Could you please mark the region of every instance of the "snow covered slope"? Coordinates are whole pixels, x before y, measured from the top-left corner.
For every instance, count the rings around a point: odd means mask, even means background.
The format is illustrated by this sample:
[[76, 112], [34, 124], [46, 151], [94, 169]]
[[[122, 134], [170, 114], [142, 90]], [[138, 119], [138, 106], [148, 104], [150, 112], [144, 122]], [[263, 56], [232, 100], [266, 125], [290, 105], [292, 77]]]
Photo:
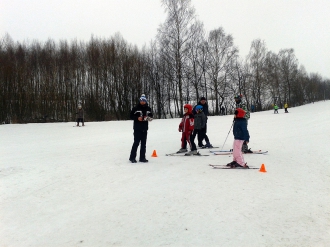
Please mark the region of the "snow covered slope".
[[[32, 247], [111, 246], [307, 246], [327, 246], [330, 242], [330, 149], [328, 144], [330, 136], [330, 100], [288, 109], [290, 114], [284, 114], [283, 108], [278, 115], [268, 111], [251, 114], [248, 127], [251, 136], [249, 148], [268, 150], [268, 155], [245, 155], [248, 165], [259, 167], [264, 164], [268, 172], [262, 173], [257, 170], [214, 170], [208, 164], [225, 164], [231, 161], [231, 156], [214, 155], [198, 157], [169, 157], [164, 154], [177, 151], [180, 147], [181, 133], [177, 131], [180, 119], [156, 120], [150, 122], [147, 146], [148, 163], [131, 164], [128, 160], [133, 138], [132, 121], [87, 122], [85, 127], [73, 128], [74, 123], [57, 123], [14, 125], [0, 125], [0, 246]], [[208, 135], [213, 145], [230, 149], [234, 140], [231, 131], [225, 144], [224, 143], [233, 120], [233, 115], [208, 117]], [[150, 157], [154, 149], [159, 154], [157, 158]], [[199, 150], [204, 154], [210, 154], [208, 150]]]

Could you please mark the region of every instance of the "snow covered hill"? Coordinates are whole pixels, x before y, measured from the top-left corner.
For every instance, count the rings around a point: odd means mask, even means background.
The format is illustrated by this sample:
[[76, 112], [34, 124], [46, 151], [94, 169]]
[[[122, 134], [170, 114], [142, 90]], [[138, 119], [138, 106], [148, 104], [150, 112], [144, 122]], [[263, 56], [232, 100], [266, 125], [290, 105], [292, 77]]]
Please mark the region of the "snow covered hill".
[[[164, 154], [177, 151], [180, 147], [181, 133], [177, 131], [180, 119], [156, 120], [150, 122], [147, 146], [148, 163], [131, 164], [128, 160], [133, 138], [132, 121], [87, 122], [85, 127], [72, 127], [74, 123], [57, 123], [14, 125], [0, 125], [0, 246], [26, 247], [117, 246], [307, 246], [327, 246], [330, 242], [330, 149], [328, 143], [330, 135], [330, 100], [288, 109], [290, 114], [284, 114], [283, 108], [278, 115], [268, 111], [251, 114], [248, 127], [251, 136], [249, 148], [268, 150], [268, 155], [244, 155], [248, 165], [258, 167], [264, 164], [268, 172], [262, 173], [257, 170], [214, 170], [207, 164], [227, 164], [233, 157], [212, 155], [208, 150], [200, 150], [201, 153], [211, 155], [198, 157], [169, 157]], [[233, 116], [209, 116], [208, 135], [213, 145], [230, 149], [233, 141], [231, 127]], [[159, 157], [150, 157], [155, 149]]]

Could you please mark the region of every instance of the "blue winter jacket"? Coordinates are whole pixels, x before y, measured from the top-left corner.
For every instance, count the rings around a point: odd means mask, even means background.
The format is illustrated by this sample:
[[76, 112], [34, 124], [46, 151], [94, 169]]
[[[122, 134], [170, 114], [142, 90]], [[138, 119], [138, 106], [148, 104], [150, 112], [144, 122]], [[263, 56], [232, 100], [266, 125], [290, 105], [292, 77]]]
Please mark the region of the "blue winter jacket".
[[249, 141], [249, 137], [250, 139], [249, 133], [247, 127], [247, 120], [244, 118], [235, 118], [234, 120], [233, 131], [234, 139], [237, 140], [242, 140], [250, 142]]

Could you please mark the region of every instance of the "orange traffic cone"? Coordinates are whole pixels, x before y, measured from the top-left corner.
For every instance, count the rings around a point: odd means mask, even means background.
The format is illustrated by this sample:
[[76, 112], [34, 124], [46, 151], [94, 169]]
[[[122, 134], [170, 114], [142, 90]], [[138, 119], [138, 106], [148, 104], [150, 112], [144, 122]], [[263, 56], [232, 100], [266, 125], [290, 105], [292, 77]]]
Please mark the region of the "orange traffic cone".
[[157, 150], [154, 150], [151, 157], [158, 157], [156, 151]]
[[265, 166], [266, 165], [262, 164], [260, 170], [258, 171], [263, 172], [267, 172], [265, 168]]

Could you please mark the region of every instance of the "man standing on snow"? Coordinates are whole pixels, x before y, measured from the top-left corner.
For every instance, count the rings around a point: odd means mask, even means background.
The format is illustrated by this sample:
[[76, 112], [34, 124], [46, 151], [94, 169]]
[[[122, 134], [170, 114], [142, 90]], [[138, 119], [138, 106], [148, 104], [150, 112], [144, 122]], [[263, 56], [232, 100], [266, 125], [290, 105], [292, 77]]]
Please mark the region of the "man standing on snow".
[[145, 155], [146, 153], [146, 144], [147, 140], [148, 122], [152, 121], [153, 115], [151, 108], [148, 106], [148, 102], [144, 94], [140, 97], [138, 104], [134, 107], [132, 109], [130, 113], [130, 117], [134, 122], [133, 121], [134, 136], [134, 140], [131, 151], [129, 159], [132, 163], [137, 163], [136, 158], [138, 146], [141, 144], [140, 148], [140, 152], [139, 161], [142, 162], [148, 162]]

